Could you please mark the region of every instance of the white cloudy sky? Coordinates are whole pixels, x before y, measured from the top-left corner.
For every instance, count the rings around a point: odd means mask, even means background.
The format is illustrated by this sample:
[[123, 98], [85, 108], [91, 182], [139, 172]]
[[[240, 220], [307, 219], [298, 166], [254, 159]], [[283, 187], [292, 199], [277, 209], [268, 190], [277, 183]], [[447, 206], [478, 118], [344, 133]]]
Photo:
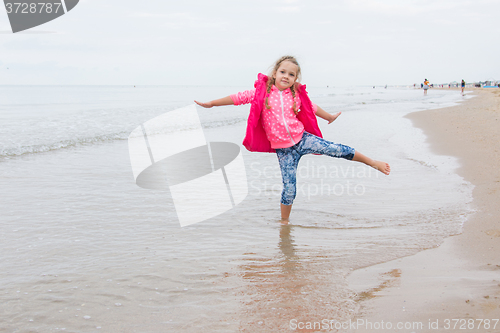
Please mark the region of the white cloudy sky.
[[114, 84], [251, 85], [257, 72], [266, 72], [275, 59], [284, 54], [294, 54], [301, 64], [304, 83], [316, 86], [407, 84], [420, 83], [425, 78], [436, 84], [464, 79], [469, 82], [494, 78], [500, 80], [500, 47], [499, 0], [288, 0], [254, 0], [250, 1], [224, 0], [151, 0], [147, 1], [117, 0], [81, 0], [74, 9], [60, 18], [22, 33], [12, 34], [6, 11], [0, 7], [0, 84]]

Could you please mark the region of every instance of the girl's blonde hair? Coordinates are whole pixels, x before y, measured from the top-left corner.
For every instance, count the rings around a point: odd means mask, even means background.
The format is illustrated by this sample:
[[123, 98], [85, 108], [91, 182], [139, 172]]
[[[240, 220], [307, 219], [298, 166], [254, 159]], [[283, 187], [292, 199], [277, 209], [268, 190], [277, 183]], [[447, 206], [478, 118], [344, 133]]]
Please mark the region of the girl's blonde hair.
[[[296, 65], [298, 69], [297, 70], [297, 75], [296, 82], [300, 82], [301, 74], [300, 66], [297, 61], [295, 57], [287, 55], [280, 58], [276, 61], [268, 77], [267, 86], [267, 93], [265, 101], [265, 106], [268, 110], [272, 107], [268, 105], [269, 92], [270, 93], [272, 87], [275, 83], [275, 78], [273, 77], [276, 73], [280, 66], [284, 61], [288, 61]], [[295, 84], [290, 87], [294, 101], [293, 106], [294, 113], [298, 115], [298, 111], [296, 106], [295, 97], [296, 97]]]

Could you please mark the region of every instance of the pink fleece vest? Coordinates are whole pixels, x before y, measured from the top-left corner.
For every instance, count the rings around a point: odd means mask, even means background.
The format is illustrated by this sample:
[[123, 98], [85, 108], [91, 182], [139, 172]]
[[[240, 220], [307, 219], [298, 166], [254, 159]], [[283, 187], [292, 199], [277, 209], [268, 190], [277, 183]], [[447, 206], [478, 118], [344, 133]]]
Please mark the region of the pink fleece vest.
[[[243, 144], [249, 151], [256, 152], [275, 152], [275, 149], [271, 148], [271, 144], [267, 138], [264, 128], [262, 124], [262, 119], [261, 115], [264, 108], [265, 99], [267, 94], [266, 85], [268, 79], [267, 75], [259, 73], [254, 85], [256, 89], [255, 95], [251, 105], [249, 117], [248, 116], [246, 135]], [[317, 136], [322, 137], [312, 105], [310, 100], [306, 91], [306, 86], [296, 83], [297, 91], [301, 101], [300, 111], [297, 116], [298, 120], [301, 121], [304, 126], [305, 131]]]

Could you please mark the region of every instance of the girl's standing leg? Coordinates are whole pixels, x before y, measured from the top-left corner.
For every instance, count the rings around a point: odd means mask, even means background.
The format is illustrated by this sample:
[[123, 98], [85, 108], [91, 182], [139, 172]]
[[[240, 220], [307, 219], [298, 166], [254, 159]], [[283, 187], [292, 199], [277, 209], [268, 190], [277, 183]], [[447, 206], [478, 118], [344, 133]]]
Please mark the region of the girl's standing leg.
[[283, 222], [287, 222], [289, 219], [293, 201], [296, 195], [296, 176], [298, 163], [301, 156], [295, 146], [276, 150], [281, 171], [283, 186], [281, 197], [281, 218]]

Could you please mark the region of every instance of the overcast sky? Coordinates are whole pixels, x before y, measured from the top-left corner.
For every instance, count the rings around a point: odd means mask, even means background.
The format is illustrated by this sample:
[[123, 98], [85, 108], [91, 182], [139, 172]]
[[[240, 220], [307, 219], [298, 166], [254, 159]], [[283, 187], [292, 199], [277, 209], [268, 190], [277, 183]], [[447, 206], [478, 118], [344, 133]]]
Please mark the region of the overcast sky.
[[464, 79], [469, 82], [494, 78], [500, 80], [500, 47], [499, 0], [359, 0], [355, 1], [321, 0], [254, 0], [250, 1], [224, 0], [175, 1], [163, 0], [136, 1], [128, 0], [80, 0], [79, 4], [64, 16], [24, 32], [12, 34], [5, 8], [0, 8], [0, 84], [118, 84], [141, 85], [252, 85], [258, 72], [266, 72], [275, 60], [285, 54], [296, 55], [301, 65], [304, 84], [322, 86], [418, 84], [426, 78], [432, 83], [442, 83]]

